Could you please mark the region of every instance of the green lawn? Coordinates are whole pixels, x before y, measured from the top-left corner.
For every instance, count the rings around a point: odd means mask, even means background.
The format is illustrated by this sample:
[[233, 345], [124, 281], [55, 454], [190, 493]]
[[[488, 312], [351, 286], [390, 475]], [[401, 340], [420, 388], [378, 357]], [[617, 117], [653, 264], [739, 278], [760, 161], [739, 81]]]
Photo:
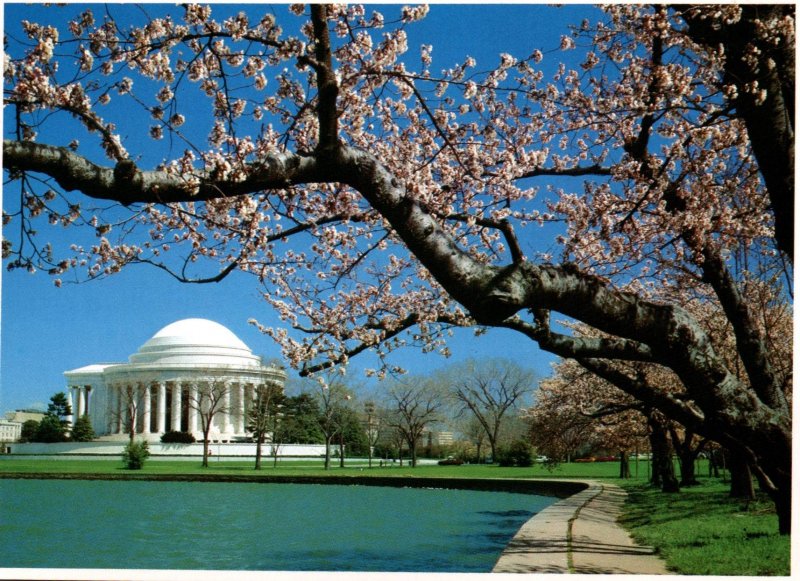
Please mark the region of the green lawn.
[[665, 494], [645, 484], [629, 483], [623, 484], [629, 495], [621, 522], [639, 543], [656, 547], [670, 568], [682, 574], [715, 575], [779, 575], [788, 576], [790, 572], [790, 537], [777, 534], [777, 519], [771, 502], [763, 494], [750, 503], [729, 497], [729, 486], [718, 479], [701, 479], [701, 486], [684, 488], [679, 494]]
[[[353, 465], [340, 469], [337, 462], [333, 463], [330, 471], [324, 471], [322, 460], [293, 460], [281, 461], [273, 468], [272, 459], [264, 458], [261, 472], [254, 472], [254, 460], [234, 461], [219, 461], [212, 457], [207, 468], [202, 467], [200, 461], [148, 460], [142, 470], [132, 472], [126, 469], [120, 460], [66, 460], [28, 459], [20, 460], [3, 458], [0, 462], [0, 474], [6, 472], [80, 474], [123, 474], [130, 473], [146, 475], [191, 474], [262, 474], [269, 477], [310, 475], [317, 476], [327, 475], [394, 476], [473, 478], [616, 478], [619, 466], [613, 462], [582, 463], [564, 464], [551, 470], [541, 465], [525, 468], [503, 467], [495, 465], [471, 465], [453, 466], [421, 465], [412, 469], [406, 462], [401, 468], [398, 463], [380, 468], [376, 460], [371, 469], [366, 467], [366, 460], [353, 461]], [[640, 480], [646, 479], [646, 473], [642, 464]]]
[[655, 547], [666, 560], [669, 567], [678, 574], [733, 575], [789, 575], [790, 541], [777, 535], [777, 519], [768, 500], [761, 498], [756, 502], [747, 504], [729, 498], [727, 485], [719, 480], [705, 477], [707, 467], [700, 465], [701, 486], [688, 488], [676, 495], [667, 495], [649, 487], [647, 465], [642, 461], [637, 472], [633, 464], [631, 468], [634, 478], [624, 481], [618, 480], [618, 465], [613, 462], [579, 463], [564, 464], [551, 470], [541, 465], [525, 468], [510, 468], [482, 465], [445, 466], [423, 465], [412, 469], [407, 465], [369, 468], [361, 461], [340, 469], [337, 464], [329, 471], [324, 471], [321, 460], [281, 461], [274, 469], [271, 459], [264, 458], [263, 470], [254, 472], [252, 460], [231, 462], [211, 458], [209, 469], [203, 469], [199, 461], [148, 461], [141, 471], [127, 471], [120, 460], [0, 460], [0, 478], [3, 472], [78, 474], [192, 475], [247, 476], [262, 475], [268, 478], [306, 476], [344, 476], [470, 478], [578, 478], [607, 479], [624, 487], [629, 494], [622, 523], [640, 543]]

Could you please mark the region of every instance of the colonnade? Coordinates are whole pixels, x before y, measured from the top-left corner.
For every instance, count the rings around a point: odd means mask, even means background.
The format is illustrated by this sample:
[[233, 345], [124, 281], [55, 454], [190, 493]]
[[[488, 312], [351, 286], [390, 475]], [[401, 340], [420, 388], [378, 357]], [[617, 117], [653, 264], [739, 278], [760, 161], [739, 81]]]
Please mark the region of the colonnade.
[[247, 418], [257, 397], [257, 387], [263, 383], [233, 380], [211, 381], [184, 379], [149, 382], [124, 380], [115, 382], [112, 378], [100, 391], [89, 385], [78, 386], [72, 385], [67, 391], [67, 397], [73, 411], [72, 424], [83, 414], [90, 414], [96, 433], [113, 435], [128, 433], [133, 419], [133, 429], [136, 434], [149, 435], [160, 435], [167, 431], [188, 432], [198, 436], [202, 435], [201, 413], [214, 409], [211, 431], [216, 437], [231, 438], [247, 434]]
[[71, 422], [73, 425], [78, 418], [89, 413], [89, 402], [92, 389], [92, 385], [83, 385], [79, 386], [71, 386], [67, 391], [67, 402], [72, 411]]
[[110, 384], [107, 417], [109, 421], [109, 434], [120, 434], [128, 432], [132, 414], [135, 420], [134, 432], [144, 434], [160, 434], [166, 431], [183, 431], [196, 434], [203, 431], [199, 413], [215, 409], [211, 432], [229, 436], [245, 435], [247, 418], [256, 396], [256, 384], [240, 382], [226, 382], [220, 385], [212, 385], [199, 381], [178, 381], [143, 383], [118, 382]]

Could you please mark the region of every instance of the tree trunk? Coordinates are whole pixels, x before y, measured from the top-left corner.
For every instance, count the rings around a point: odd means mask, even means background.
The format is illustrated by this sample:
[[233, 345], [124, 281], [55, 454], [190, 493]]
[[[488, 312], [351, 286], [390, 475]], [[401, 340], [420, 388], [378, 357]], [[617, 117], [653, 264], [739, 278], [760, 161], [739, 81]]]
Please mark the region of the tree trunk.
[[620, 468], [619, 477], [622, 479], [628, 479], [631, 477], [629, 459], [628, 453], [623, 450], [620, 453]]
[[699, 485], [699, 481], [696, 479], [695, 466], [696, 454], [692, 452], [687, 453], [684, 449], [679, 455], [680, 471], [681, 477], [680, 486], [694, 486]]
[[262, 445], [263, 437], [258, 435], [256, 440], [257, 444], [256, 449], [255, 470], [261, 470], [262, 466]]
[[340, 434], [339, 441], [339, 463], [341, 468], [345, 468], [345, 459], [344, 450], [345, 448], [344, 443], [343, 434]]
[[738, 454], [734, 452], [730, 452], [728, 456], [729, 460], [728, 464], [731, 477], [731, 482], [730, 493], [731, 497], [749, 500], [755, 499], [755, 492], [753, 482], [752, 473], [749, 464]]
[[791, 511], [792, 507], [791, 494], [791, 486], [785, 486], [769, 494], [775, 505], [779, 523], [779, 534], [788, 536], [791, 532]]
[[324, 469], [329, 471], [330, 467], [330, 451], [332, 436], [325, 436], [325, 450]]
[[718, 478], [720, 477], [719, 466], [719, 452], [717, 449], [713, 449], [708, 452], [709, 466], [709, 477], [714, 476], [712, 477]]
[[203, 456], [202, 466], [205, 468], [209, 468], [209, 448], [210, 444], [209, 439], [209, 431], [204, 430]]
[[675, 452], [678, 455], [681, 475], [680, 486], [694, 486], [699, 484], [696, 478], [695, 467], [695, 462], [699, 453], [703, 445], [702, 441], [698, 446], [693, 447], [693, 443], [695, 439], [694, 432], [685, 429], [683, 441], [682, 442], [677, 430], [672, 423], [669, 430]]
[[676, 477], [669, 443], [664, 425], [655, 413], [651, 413], [648, 418], [648, 423], [651, 429], [649, 435], [652, 453], [653, 471], [653, 483], [656, 484], [656, 480], [660, 484], [662, 492], [679, 492], [679, 483]]

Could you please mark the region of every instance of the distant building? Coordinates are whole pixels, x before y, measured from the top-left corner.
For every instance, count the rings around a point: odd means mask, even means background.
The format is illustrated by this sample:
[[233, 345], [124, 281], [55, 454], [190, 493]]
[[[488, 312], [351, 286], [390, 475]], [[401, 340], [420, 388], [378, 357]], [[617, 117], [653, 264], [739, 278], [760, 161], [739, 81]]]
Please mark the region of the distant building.
[[42, 420], [45, 414], [43, 412], [31, 410], [18, 410], [6, 413], [6, 420], [13, 422], [18, 422], [22, 424], [27, 421], [32, 420], [39, 422]]
[[429, 445], [433, 445], [442, 447], [451, 445], [454, 440], [453, 434], [452, 432], [425, 430], [422, 434], [420, 441], [422, 444]]
[[12, 421], [0, 419], [0, 443], [15, 442], [21, 437], [22, 422]]
[[211, 384], [224, 384], [223, 410], [213, 418], [209, 439], [220, 442], [232, 442], [247, 437], [247, 415], [253, 404], [257, 386], [267, 384], [284, 386], [286, 378], [284, 369], [257, 356], [233, 333], [221, 324], [203, 319], [185, 319], [168, 325], [159, 331], [131, 356], [128, 363], [95, 364], [65, 372], [68, 399], [73, 412], [72, 422], [88, 412], [95, 433], [102, 439], [125, 440], [133, 409], [136, 433], [151, 441], [158, 441], [164, 432], [172, 430], [192, 433], [199, 440], [202, 436], [198, 410], [188, 402], [197, 402], [198, 391]]

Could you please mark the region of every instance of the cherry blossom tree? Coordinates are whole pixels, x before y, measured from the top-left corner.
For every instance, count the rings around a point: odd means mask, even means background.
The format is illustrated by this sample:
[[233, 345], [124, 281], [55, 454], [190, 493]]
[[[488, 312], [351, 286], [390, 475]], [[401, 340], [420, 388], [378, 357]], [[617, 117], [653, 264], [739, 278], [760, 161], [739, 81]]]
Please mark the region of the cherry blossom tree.
[[580, 449], [609, 449], [620, 453], [620, 477], [625, 478], [630, 476], [628, 460], [630, 452], [641, 449], [647, 433], [644, 405], [613, 385], [589, 372], [572, 360], [566, 360], [555, 366], [553, 375], [539, 384], [535, 405], [525, 410], [524, 415], [528, 423], [532, 441], [542, 453], [546, 454], [554, 462], [568, 458]]
[[[512, 328], [550, 352], [576, 359], [586, 368], [695, 432], [742, 453], [776, 503], [782, 532], [789, 533], [791, 479], [791, 414], [781, 375], [770, 363], [767, 333], [743, 295], [747, 285], [792, 269], [794, 12], [792, 5], [654, 6], [612, 5], [563, 34], [563, 62], [546, 69], [553, 56], [532, 45], [529, 55], [503, 54], [488, 72], [469, 57], [445, 70], [433, 68], [432, 46], [420, 47], [418, 64], [409, 49], [407, 28], [427, 14], [426, 7], [404, 7], [388, 18], [359, 6], [292, 5], [286, 18], [243, 11], [216, 21], [209, 6], [152, 7], [163, 15], [133, 18], [121, 5], [97, 14], [81, 6], [64, 26], [26, 21], [7, 39], [4, 66], [6, 192], [18, 188], [4, 214], [3, 254], [9, 269], [47, 270], [59, 285], [67, 275], [102, 279], [131, 264], [150, 264], [185, 282], [217, 282], [236, 270], [252, 274], [289, 329], [259, 327], [281, 344], [288, 362], [306, 374], [333, 367], [368, 349], [385, 358], [396, 348], [411, 345], [447, 354], [447, 332], [454, 326]], [[700, 293], [723, 312], [743, 373], [735, 373], [680, 297]], [[615, 365], [618, 361], [650, 363], [672, 371], [686, 394], [679, 399]], [[598, 338], [577, 337], [550, 324], [551, 311], [600, 330]], [[47, 224], [75, 227], [74, 243], [66, 250], [41, 239]], [[528, 252], [547, 222], [563, 227], [550, 253]], [[775, 288], [778, 299], [791, 293], [789, 276]], [[752, 273], [742, 259], [757, 260], [766, 270]], [[387, 358], [377, 376], [396, 370]]]

